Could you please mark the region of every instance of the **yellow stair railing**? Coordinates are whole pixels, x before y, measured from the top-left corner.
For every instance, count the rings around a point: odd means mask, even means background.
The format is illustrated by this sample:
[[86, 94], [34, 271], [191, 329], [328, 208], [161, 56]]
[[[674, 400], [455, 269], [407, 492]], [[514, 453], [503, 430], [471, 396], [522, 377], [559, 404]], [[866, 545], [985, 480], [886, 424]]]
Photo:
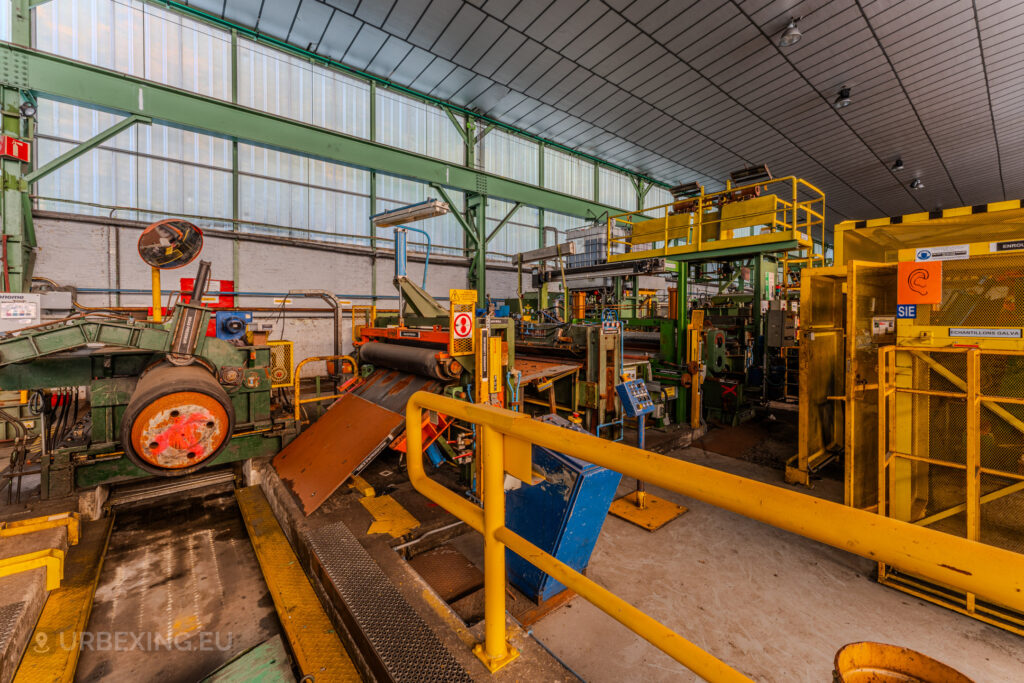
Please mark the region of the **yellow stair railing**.
[[407, 424], [422, 424], [422, 410], [434, 411], [477, 425], [482, 441], [482, 509], [430, 478], [424, 472], [421, 430], [407, 431], [408, 472], [415, 489], [485, 536], [485, 640], [473, 650], [493, 673], [519, 655], [508, 643], [505, 626], [505, 547], [524, 558], [708, 681], [748, 681], [747, 677], [505, 527], [504, 477], [507, 473], [529, 485], [533, 483], [532, 444], [548, 448], [832, 546], [871, 559], [1018, 610], [1024, 610], [1024, 555], [683, 461], [533, 420], [528, 416], [491, 406], [474, 404], [419, 391], [407, 403]]

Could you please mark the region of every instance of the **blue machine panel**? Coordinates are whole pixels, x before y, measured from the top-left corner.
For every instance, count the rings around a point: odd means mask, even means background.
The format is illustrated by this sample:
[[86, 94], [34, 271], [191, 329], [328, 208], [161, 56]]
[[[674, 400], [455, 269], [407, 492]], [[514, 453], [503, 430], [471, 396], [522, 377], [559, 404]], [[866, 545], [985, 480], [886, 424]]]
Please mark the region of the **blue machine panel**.
[[636, 379], [617, 385], [616, 390], [625, 413], [627, 417], [633, 418], [648, 414], [654, 411], [655, 407], [643, 379]]
[[215, 314], [215, 329], [217, 338], [228, 341], [244, 337], [248, 327], [252, 322], [253, 316], [252, 312], [235, 311], [217, 311]]
[[[534, 469], [544, 474], [546, 481], [530, 486], [524, 485], [506, 494], [506, 524], [511, 530], [576, 570], [581, 572], [588, 563], [621, 477], [619, 473], [534, 445], [532, 453]], [[511, 551], [507, 551], [507, 571], [510, 582], [528, 597], [542, 603], [566, 587]], [[539, 420], [585, 433], [581, 428], [560, 417], [546, 415]]]

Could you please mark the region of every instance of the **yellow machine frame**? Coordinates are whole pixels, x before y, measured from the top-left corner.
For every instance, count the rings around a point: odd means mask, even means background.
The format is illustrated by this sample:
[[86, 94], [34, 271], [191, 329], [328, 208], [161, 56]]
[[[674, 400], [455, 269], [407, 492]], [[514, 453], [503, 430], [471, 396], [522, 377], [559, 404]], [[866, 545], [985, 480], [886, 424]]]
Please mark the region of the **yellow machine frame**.
[[[1012, 287], [1000, 288], [1019, 280], [1024, 268], [1024, 224], [1024, 206], [1019, 200], [907, 216], [842, 223], [836, 227], [837, 266], [805, 271], [801, 287], [800, 420], [799, 453], [787, 464], [787, 480], [807, 484], [816, 464], [826, 460], [841, 448], [845, 455], [845, 504], [1015, 551], [1024, 552], [1024, 460], [1016, 461], [1007, 453], [1024, 452], [1024, 379], [1016, 390], [1017, 369], [1024, 363], [1024, 306], [1018, 315]], [[995, 625], [1024, 635], [1024, 613], [997, 601], [984, 601], [969, 592], [879, 563], [879, 581]], [[897, 318], [898, 263], [928, 259], [917, 250], [965, 245], [968, 253], [943, 261], [943, 286], [963, 298], [953, 301], [948, 291], [938, 319], [932, 304], [919, 304], [914, 318]], [[953, 335], [954, 324], [968, 329]]]

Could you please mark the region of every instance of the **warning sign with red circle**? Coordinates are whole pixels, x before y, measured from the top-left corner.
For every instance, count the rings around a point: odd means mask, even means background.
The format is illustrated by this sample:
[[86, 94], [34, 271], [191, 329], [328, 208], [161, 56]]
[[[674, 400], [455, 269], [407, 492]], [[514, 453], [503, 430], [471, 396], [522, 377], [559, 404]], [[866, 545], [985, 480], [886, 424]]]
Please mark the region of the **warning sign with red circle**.
[[468, 339], [473, 337], [474, 321], [473, 316], [471, 312], [460, 312], [453, 314], [452, 331], [454, 338], [459, 339]]

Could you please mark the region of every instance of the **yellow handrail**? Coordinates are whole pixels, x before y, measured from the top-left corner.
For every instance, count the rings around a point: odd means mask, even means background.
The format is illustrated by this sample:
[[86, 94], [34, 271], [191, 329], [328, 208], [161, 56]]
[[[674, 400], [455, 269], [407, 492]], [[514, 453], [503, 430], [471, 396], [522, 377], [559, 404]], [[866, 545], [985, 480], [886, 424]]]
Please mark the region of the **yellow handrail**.
[[355, 359], [349, 355], [329, 355], [327, 356], [318, 356], [306, 358], [296, 366], [294, 374], [293, 396], [294, 410], [294, 417], [296, 421], [300, 420], [300, 409], [302, 404], [322, 401], [342, 396], [342, 394], [319, 395], [315, 397], [300, 400], [300, 391], [301, 369], [308, 363], [318, 361], [326, 361], [339, 360], [350, 363], [354, 374], [358, 369]]
[[504, 527], [504, 472], [529, 483], [531, 444], [551, 449], [832, 546], [906, 571], [1019, 611], [1024, 611], [1024, 555], [803, 494], [533, 420], [528, 416], [492, 406], [474, 404], [419, 391], [407, 402], [407, 423], [422, 424], [422, 410], [434, 411], [478, 425], [482, 441], [482, 509], [426, 476], [423, 464], [422, 437], [418, 430], [407, 431], [408, 474], [415, 489], [481, 533], [485, 540], [485, 642], [474, 651], [493, 672], [515, 657], [505, 638], [505, 579], [504, 550], [506, 546], [598, 607], [708, 681], [737, 681], [749, 679], [647, 615]]

